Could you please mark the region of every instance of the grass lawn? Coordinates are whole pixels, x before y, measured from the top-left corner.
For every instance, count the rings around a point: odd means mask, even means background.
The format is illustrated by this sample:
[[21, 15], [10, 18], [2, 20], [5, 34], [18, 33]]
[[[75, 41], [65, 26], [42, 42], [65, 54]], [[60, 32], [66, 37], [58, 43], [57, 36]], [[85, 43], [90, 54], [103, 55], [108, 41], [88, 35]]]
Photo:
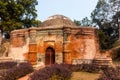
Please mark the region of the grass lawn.
[[100, 74], [94, 73], [82, 72], [73, 72], [71, 80], [97, 80], [98, 79]]

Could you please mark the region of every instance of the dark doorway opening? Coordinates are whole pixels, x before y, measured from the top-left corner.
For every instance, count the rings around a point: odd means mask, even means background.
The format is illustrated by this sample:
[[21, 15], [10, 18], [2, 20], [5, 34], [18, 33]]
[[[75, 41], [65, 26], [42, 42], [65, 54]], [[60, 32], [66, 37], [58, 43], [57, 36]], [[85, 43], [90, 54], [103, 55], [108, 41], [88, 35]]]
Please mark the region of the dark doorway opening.
[[55, 63], [55, 51], [52, 47], [48, 47], [46, 50], [45, 57], [45, 65], [50, 65]]

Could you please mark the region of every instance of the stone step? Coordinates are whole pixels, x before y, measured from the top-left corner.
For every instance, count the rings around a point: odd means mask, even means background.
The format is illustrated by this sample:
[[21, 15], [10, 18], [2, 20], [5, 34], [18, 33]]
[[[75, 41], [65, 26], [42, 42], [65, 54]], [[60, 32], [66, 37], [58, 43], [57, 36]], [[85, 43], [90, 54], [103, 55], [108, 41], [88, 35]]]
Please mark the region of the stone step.
[[0, 57], [0, 62], [7, 61], [12, 61], [14, 60], [10, 57]]
[[102, 66], [103, 65], [112, 65], [112, 59], [106, 58], [98, 58], [100, 59], [95, 59], [93, 60], [93, 64]]

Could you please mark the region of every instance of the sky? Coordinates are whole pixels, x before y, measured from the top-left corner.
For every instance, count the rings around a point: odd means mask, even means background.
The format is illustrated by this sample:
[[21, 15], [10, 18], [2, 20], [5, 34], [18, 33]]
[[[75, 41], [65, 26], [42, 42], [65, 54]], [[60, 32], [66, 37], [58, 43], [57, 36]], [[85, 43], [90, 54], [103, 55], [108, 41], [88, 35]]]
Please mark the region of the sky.
[[36, 7], [38, 16], [37, 19], [41, 21], [43, 21], [47, 19], [49, 17], [53, 15], [54, 15], [58, 14], [63, 15], [70, 18], [72, 20], [76, 19], [77, 20], [81, 20], [86, 17], [90, 18], [90, 15], [93, 10], [94, 10], [98, 0], [38, 0], [38, 5]]

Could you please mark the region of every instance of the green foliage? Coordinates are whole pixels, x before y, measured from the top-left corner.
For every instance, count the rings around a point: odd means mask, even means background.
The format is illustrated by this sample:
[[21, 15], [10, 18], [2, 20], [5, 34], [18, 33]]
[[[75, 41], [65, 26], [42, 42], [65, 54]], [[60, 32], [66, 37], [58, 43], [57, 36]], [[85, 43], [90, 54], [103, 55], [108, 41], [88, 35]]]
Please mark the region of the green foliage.
[[88, 19], [88, 17], [86, 17], [81, 20], [81, 25], [84, 26], [92, 26], [91, 20]]
[[[111, 48], [113, 44], [118, 38], [120, 34], [118, 28], [119, 30], [119, 25], [120, 21], [119, 23], [120, 19], [119, 21], [120, 17], [119, 15], [120, 7], [120, 0], [98, 0], [98, 2], [95, 8], [91, 14], [92, 23], [99, 27], [100, 29], [99, 34], [100, 44], [102, 49], [107, 49]], [[101, 36], [104, 35], [106, 36]]]
[[32, 21], [34, 21], [37, 15], [36, 12], [35, 5], [37, 5], [37, 0], [0, 0], [0, 28], [5, 32], [9, 33], [11, 30], [18, 29], [22, 28], [22, 26], [27, 27], [31, 27], [32, 25]]
[[104, 27], [102, 25], [103, 23], [108, 21], [107, 17], [108, 19], [108, 13], [109, 7], [107, 2], [105, 1], [107, 0], [98, 0], [98, 2], [96, 6], [96, 7], [91, 14], [92, 22], [95, 23], [97, 23], [95, 24], [101, 28]]
[[109, 39], [110, 38], [106, 35], [105, 34], [100, 28], [98, 35], [99, 33], [99, 40], [101, 49], [106, 49], [110, 46], [108, 46], [107, 42]]
[[77, 20], [74, 20], [74, 23], [78, 26], [82, 25], [81, 24], [81, 22]]
[[75, 20], [74, 19], [74, 23], [78, 26], [92, 26], [92, 21], [87, 18], [89, 17], [87, 17], [83, 18], [81, 21]]
[[[113, 15], [117, 15], [116, 17], [118, 17], [118, 15], [116, 13], [118, 13], [120, 10], [120, 3], [119, 5], [120, 1], [118, 0], [98, 0], [98, 2], [95, 8], [91, 14], [92, 22], [96, 24], [98, 26], [99, 26], [100, 29], [106, 29], [104, 28], [108, 27], [106, 28], [111, 27], [116, 30], [118, 26], [117, 24], [117, 27], [115, 22], [117, 21], [114, 20], [115, 16]], [[104, 26], [104, 24], [107, 24], [105, 23], [109, 23], [109, 26]], [[116, 33], [117, 35], [117, 32]]]
[[41, 21], [39, 20], [34, 20], [33, 22], [32, 20], [32, 25], [33, 27], [37, 27], [41, 26]]
[[99, 29], [98, 33], [99, 37], [99, 41], [101, 49], [108, 49], [112, 48], [114, 43], [115, 43], [116, 39], [115, 38], [111, 39], [112, 37], [111, 38], [108, 34], [104, 33], [106, 32], [101, 29]]

